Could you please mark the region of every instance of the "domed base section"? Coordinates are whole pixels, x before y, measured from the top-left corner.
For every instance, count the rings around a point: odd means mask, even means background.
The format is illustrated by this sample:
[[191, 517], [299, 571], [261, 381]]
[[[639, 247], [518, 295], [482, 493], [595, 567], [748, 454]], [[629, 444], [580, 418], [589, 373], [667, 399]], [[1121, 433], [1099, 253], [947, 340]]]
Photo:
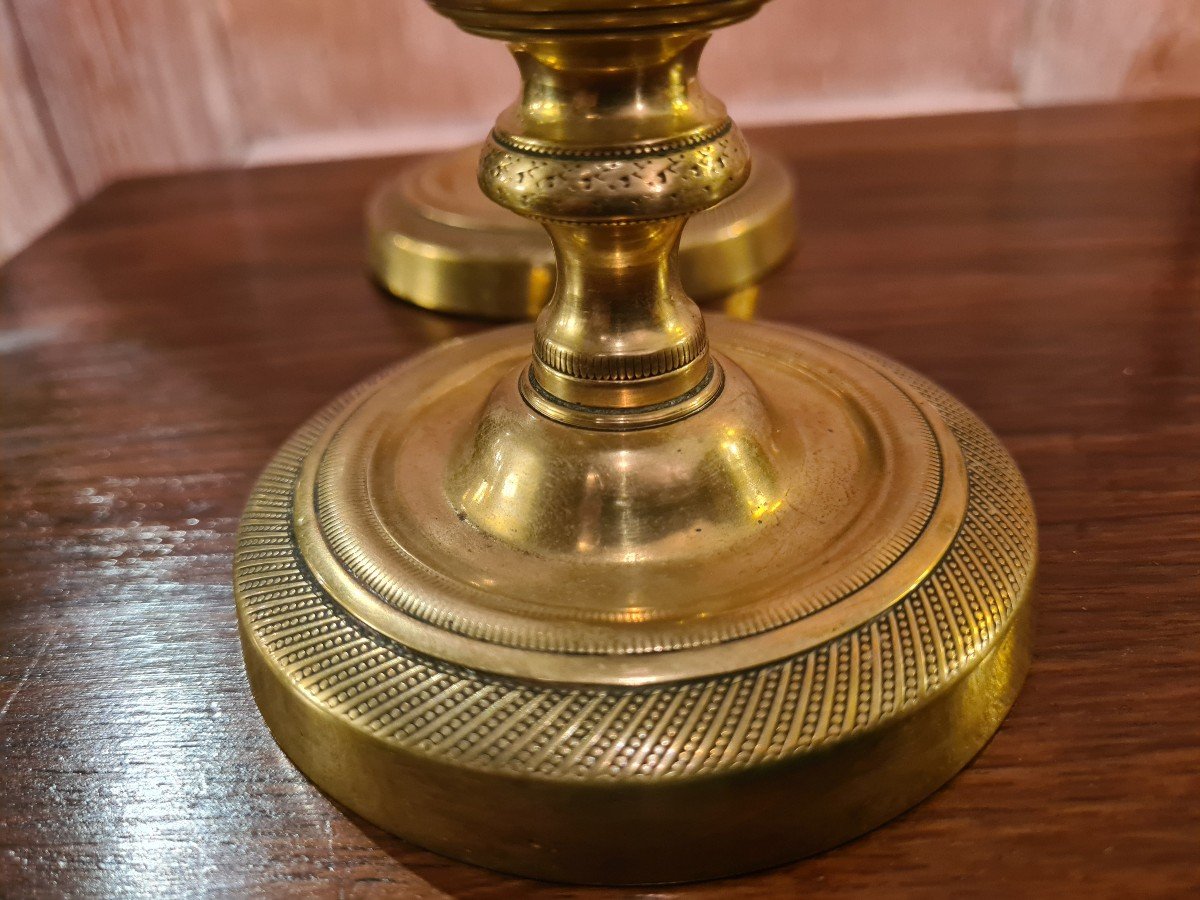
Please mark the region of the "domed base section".
[[367, 818], [426, 847], [474, 863], [532, 877], [590, 883], [659, 883], [718, 877], [774, 865], [833, 846], [884, 822], [942, 785], [983, 746], [1008, 710], [1027, 671], [1036, 536], [1032, 507], [1018, 471], [990, 432], [961, 405], [918, 376], [861, 349], [802, 331], [710, 318], [709, 331], [725, 380], [719, 397], [686, 419], [642, 432], [605, 432], [564, 426], [532, 411], [518, 391], [531, 336], [524, 326], [450, 343], [384, 373], [333, 403], [291, 438], [258, 482], [240, 531], [235, 583], [247, 668], [258, 703], [279, 744], [318, 785]]
[[[461, 315], [504, 320], [533, 319], [551, 297], [555, 281], [555, 263], [550, 241], [541, 225], [506, 210], [484, 196], [477, 183], [478, 147], [438, 155], [409, 166], [380, 185], [367, 203], [366, 216], [371, 270], [390, 293], [424, 308]], [[681, 275], [688, 295], [702, 300], [719, 298], [752, 285], [785, 260], [795, 241], [792, 182], [782, 163], [768, 153], [757, 152], [750, 178], [741, 190], [715, 207], [693, 216], [684, 230], [679, 257]]]

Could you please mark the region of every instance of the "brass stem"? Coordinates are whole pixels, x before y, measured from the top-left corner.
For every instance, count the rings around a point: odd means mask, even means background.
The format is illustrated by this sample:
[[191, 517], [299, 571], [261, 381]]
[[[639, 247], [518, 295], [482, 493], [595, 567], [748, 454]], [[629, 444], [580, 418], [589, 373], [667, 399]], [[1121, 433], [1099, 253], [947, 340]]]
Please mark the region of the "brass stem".
[[[519, 101], [501, 115], [480, 160], [480, 185], [493, 200], [516, 212], [542, 221], [554, 244], [559, 275], [555, 293], [536, 324], [532, 364], [521, 385], [532, 406], [560, 421], [593, 427], [606, 410], [623, 414], [606, 419], [621, 428], [662, 424], [697, 410], [720, 390], [720, 377], [714, 377], [702, 314], [682, 288], [675, 266], [679, 237], [687, 217], [731, 195], [748, 177], [749, 161], [745, 144], [720, 102], [701, 87], [695, 73], [708, 33], [526, 40], [509, 44], [521, 71], [523, 87]], [[648, 419], [627, 413], [652, 407], [655, 413]], [[677, 416], [662, 409], [678, 402]]]

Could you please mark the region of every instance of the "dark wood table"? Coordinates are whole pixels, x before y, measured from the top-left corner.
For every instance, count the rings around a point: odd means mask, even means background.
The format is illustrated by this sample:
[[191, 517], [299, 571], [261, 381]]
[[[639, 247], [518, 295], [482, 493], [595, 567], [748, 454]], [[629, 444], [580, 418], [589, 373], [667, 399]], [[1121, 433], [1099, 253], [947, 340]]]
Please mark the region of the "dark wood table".
[[[9, 896], [285, 893], [325, 896], [492, 897], [517, 893], [598, 897], [605, 892], [526, 882], [451, 862], [385, 834], [328, 800], [286, 761], [258, 716], [243, 676], [230, 583], [235, 526], [254, 476], [291, 429], [339, 391], [394, 360], [483, 325], [428, 314], [384, 298], [363, 275], [360, 206], [368, 188], [397, 167], [393, 159], [144, 179], [111, 186], [4, 268], [0, 325], [3, 449], [0, 609], [0, 892]], [[755, 135], [791, 163], [799, 185], [801, 249], [761, 287], [756, 312], [868, 343], [941, 382], [991, 423], [1022, 465], [1040, 513], [1042, 558], [1035, 665], [1025, 690], [999, 734], [969, 768], [923, 805], [860, 840], [789, 868], [655, 895], [829, 895], [1174, 896], [1200, 890], [1200, 101], [780, 128]]]

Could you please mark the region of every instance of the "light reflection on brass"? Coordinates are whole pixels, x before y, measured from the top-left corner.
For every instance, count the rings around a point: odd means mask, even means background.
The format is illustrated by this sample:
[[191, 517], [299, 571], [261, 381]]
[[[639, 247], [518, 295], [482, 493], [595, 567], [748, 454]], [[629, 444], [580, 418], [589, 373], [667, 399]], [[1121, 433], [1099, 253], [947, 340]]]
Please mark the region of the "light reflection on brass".
[[733, 292], [724, 297], [721, 304], [721, 311], [726, 315], [732, 318], [747, 321], [751, 320], [755, 317], [760, 290], [756, 285]]
[[749, 16], [757, 0], [584, 4], [547, 0], [536, 13], [502, 0], [435, 0], [433, 5], [469, 29], [510, 41], [526, 86], [484, 147], [480, 175], [485, 192], [514, 209], [548, 221], [563, 274], [538, 322], [450, 342], [385, 372], [331, 404], [292, 437], [261, 478], [242, 521], [235, 581], [248, 673], [263, 715], [289, 756], [324, 790], [376, 823], [448, 855], [517, 873], [570, 881], [636, 883], [714, 877], [778, 863], [837, 844], [885, 821], [941, 785], [982, 747], [1014, 699], [1027, 667], [1036, 536], [1030, 499], [1010, 457], [972, 413], [916, 374], [859, 348], [806, 332], [713, 315], [707, 323], [679, 284], [673, 250], [686, 216], [734, 192], [746, 177], [747, 149], [721, 106], [694, 77], [706, 30]]

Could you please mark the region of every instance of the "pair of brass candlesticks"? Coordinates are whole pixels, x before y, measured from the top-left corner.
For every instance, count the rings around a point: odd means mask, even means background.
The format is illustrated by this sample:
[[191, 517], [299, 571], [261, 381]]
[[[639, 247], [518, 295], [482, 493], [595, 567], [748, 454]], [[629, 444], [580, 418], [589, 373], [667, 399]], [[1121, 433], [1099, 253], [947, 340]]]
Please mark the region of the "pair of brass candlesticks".
[[593, 883], [656, 883], [722, 876], [781, 863], [853, 838], [919, 801], [964, 765], [997, 729], [1027, 671], [1036, 534], [1029, 496], [1011, 459], [979, 419], [920, 376], [858, 347], [795, 329], [702, 316], [681, 285], [675, 253], [686, 216], [734, 194], [751, 165], [741, 133], [694, 76], [707, 33], [753, 14], [763, 0], [429, 0], [466, 30], [507, 41], [523, 73], [522, 98], [500, 117], [481, 154], [478, 182], [493, 201], [545, 225], [558, 261], [553, 297], [533, 328], [516, 326], [448, 343], [372, 378], [323, 409], [287, 442], [257, 484], [241, 526], [234, 580], [248, 674], [259, 706], [277, 740], [297, 765], [334, 797], [381, 826], [453, 857], [528, 876]]

